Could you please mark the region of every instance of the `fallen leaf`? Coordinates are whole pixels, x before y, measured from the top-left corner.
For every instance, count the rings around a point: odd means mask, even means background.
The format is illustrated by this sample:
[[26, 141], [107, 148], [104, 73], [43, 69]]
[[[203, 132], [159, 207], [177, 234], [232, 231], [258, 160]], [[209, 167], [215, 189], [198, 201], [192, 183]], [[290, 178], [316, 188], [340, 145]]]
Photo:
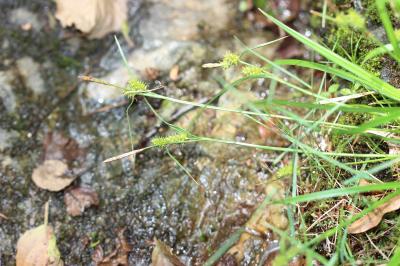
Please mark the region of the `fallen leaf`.
[[170, 70], [169, 74], [169, 78], [173, 81], [177, 81], [179, 77], [179, 67], [178, 65], [174, 65]]
[[42, 164], [35, 168], [32, 174], [32, 179], [35, 184], [39, 187], [51, 191], [59, 191], [71, 184], [75, 180], [76, 176], [67, 175], [68, 170], [68, 166], [63, 161], [59, 160], [45, 160]]
[[373, 183], [371, 182], [370, 181], [363, 178], [362, 177], [359, 181], [359, 186], [363, 186], [370, 185]]
[[118, 233], [118, 236], [116, 240], [117, 244], [116, 245], [116, 249], [110, 254], [104, 258], [103, 253], [103, 251], [100, 245], [97, 246], [92, 258], [95, 263], [96, 266], [127, 266], [129, 265], [128, 256], [129, 253], [132, 249], [131, 245], [128, 243], [124, 235], [125, 229], [121, 229]]
[[72, 216], [78, 216], [82, 214], [84, 212], [85, 208], [89, 207], [93, 205], [98, 206], [99, 202], [98, 196], [96, 192], [90, 188], [86, 187], [76, 187], [65, 192], [64, 197], [64, 201], [67, 208], [67, 213]]
[[290, 38], [285, 38], [280, 44], [278, 49], [277, 52], [279, 54], [279, 58], [291, 58], [300, 57], [304, 55], [304, 51], [303, 47], [292, 38], [288, 37]]
[[89, 38], [101, 38], [111, 32], [121, 30], [123, 25], [127, 18], [127, 0], [115, 0], [111, 1], [107, 0], [56, 0], [57, 8], [56, 17], [61, 23], [62, 27], [69, 27], [73, 25], [84, 33], [87, 33]]
[[[281, 204], [277, 204], [265, 205], [261, 204], [255, 211], [245, 225], [249, 232], [244, 232], [234, 246], [229, 249], [228, 254], [234, 255], [237, 261], [242, 261], [245, 254], [246, 244], [247, 241], [257, 235], [262, 237], [268, 235], [270, 230], [270, 225], [282, 230], [286, 229], [288, 225], [288, 220], [285, 213], [286, 211], [285, 206]], [[284, 173], [275, 173], [274, 178], [272, 178], [273, 182], [268, 183], [265, 188], [265, 194], [272, 200], [282, 200], [285, 196], [285, 185], [283, 177], [290, 177], [292, 170], [289, 171]], [[276, 178], [280, 175], [279, 179]], [[249, 233], [251, 230], [252, 234]]]
[[43, 142], [44, 150], [44, 160], [62, 160], [68, 163], [70, 162], [79, 160], [84, 154], [84, 150], [80, 148], [78, 143], [74, 139], [65, 137], [64, 135], [58, 132], [51, 132], [46, 135]]
[[373, 211], [352, 223], [348, 228], [348, 233], [355, 234], [362, 233], [367, 231], [377, 226], [381, 221], [384, 215], [387, 213], [400, 209], [400, 195], [393, 198]]
[[47, 225], [41, 225], [24, 233], [19, 239], [17, 244], [16, 265], [19, 266], [39, 266], [43, 265], [60, 266], [64, 264], [60, 257], [60, 253], [57, 247], [56, 243], [56, 239], [53, 233], [52, 227]]
[[146, 68], [145, 69], [145, 75], [146, 79], [151, 80], [156, 80], [160, 75], [160, 70], [152, 67], [148, 67]]
[[184, 265], [179, 259], [179, 258], [172, 253], [172, 249], [160, 241], [159, 240], [155, 240], [155, 246], [152, 253], [152, 266], [184, 266]]

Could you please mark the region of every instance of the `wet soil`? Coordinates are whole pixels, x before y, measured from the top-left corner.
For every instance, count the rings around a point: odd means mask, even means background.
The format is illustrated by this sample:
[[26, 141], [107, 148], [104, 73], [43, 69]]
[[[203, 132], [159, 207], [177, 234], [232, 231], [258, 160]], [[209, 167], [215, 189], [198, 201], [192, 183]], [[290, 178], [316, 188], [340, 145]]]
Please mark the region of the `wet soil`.
[[[171, 152], [198, 180], [199, 186], [177, 166], [164, 150], [155, 149], [131, 158], [105, 165], [103, 159], [130, 150], [131, 145], [146, 144], [143, 137], [160, 124], [143, 101], [136, 101], [128, 114], [132, 130], [130, 135], [126, 113], [127, 103], [119, 93], [100, 86], [81, 83], [76, 77], [83, 73], [107, 79], [123, 85], [128, 79], [111, 34], [101, 40], [89, 40], [74, 29], [62, 29], [54, 17], [55, 5], [49, 1], [4, 1], [0, 2], [0, 44], [2, 52], [0, 56], [0, 212], [5, 217], [0, 217], [0, 265], [14, 265], [16, 242], [23, 232], [43, 223], [43, 205], [50, 199], [50, 222], [54, 227], [58, 246], [66, 265], [93, 265], [92, 255], [99, 244], [107, 255], [114, 249], [118, 232], [124, 227], [126, 238], [133, 248], [129, 255], [129, 265], [149, 265], [153, 247], [151, 241], [156, 238], [170, 246], [187, 265], [200, 264], [238, 227], [245, 223], [264, 194], [263, 185], [270, 175], [269, 157], [259, 151], [209, 144], [195, 144], [171, 147]], [[129, 1], [129, 24], [135, 47], [130, 48], [123, 42], [123, 47], [134, 70], [138, 75], [143, 76], [147, 68], [158, 68], [161, 72], [159, 79], [169, 86], [160, 93], [197, 101], [212, 95], [220, 86], [200, 68], [202, 62], [216, 61], [228, 50], [237, 49], [232, 36], [238, 34], [250, 42], [265, 42], [271, 39], [271, 33], [243, 31], [240, 16], [224, 1], [186, 1], [187, 7], [181, 7], [178, 1], [142, 1]], [[32, 170], [45, 159], [46, 136], [55, 132], [76, 143], [81, 153], [79, 157], [69, 159], [69, 164], [80, 166], [72, 186], [88, 186], [95, 190], [100, 198], [99, 206], [86, 209], [81, 217], [71, 217], [66, 211], [63, 192], [49, 192], [35, 186], [31, 179]], [[220, 122], [238, 118], [205, 113], [197, 125], [199, 131], [215, 133], [219, 136], [259, 142], [256, 128], [248, 135], [237, 128], [241, 126], [222, 127]], [[169, 114], [179, 107], [156, 101], [149, 102], [163, 114]], [[178, 82], [169, 81], [168, 72], [173, 65], [179, 65], [181, 74]], [[219, 9], [222, 14], [215, 24], [213, 14], [207, 11]], [[176, 15], [173, 19], [165, 16], [166, 9]], [[243, 265], [251, 264], [252, 256], [248, 256]], [[33, 27], [28, 30], [21, 29], [27, 22]], [[180, 123], [191, 117], [190, 112]], [[119, 107], [102, 109], [114, 105]]]

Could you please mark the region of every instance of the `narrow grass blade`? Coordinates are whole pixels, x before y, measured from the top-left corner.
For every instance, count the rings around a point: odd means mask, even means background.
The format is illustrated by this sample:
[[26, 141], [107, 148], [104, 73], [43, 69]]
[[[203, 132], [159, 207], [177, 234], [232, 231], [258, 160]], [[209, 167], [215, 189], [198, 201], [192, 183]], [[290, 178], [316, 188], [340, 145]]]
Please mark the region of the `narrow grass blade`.
[[400, 102], [400, 95], [399, 90], [387, 83], [365, 70], [359, 66], [340, 56], [325, 47], [310, 39], [304, 36], [268, 14], [262, 10], [259, 9], [264, 15], [278, 26], [296, 39], [334, 63], [356, 76], [361, 77], [363, 80], [362, 84], [366, 87], [370, 89], [378, 92], [387, 97]]
[[400, 188], [400, 182], [389, 182], [387, 183], [377, 184], [362, 186], [354, 186], [328, 190], [322, 191], [301, 195], [295, 197], [284, 199], [285, 200], [275, 202], [275, 203], [290, 204], [295, 204], [303, 202], [316, 201], [330, 198], [334, 198], [344, 196], [351, 195], [368, 192], [377, 191], [394, 190]]
[[385, 29], [387, 37], [391, 44], [393, 48], [393, 54], [395, 55], [395, 59], [400, 62], [400, 49], [398, 45], [397, 38], [396, 38], [392, 23], [391, 22], [388, 10], [387, 11], [386, 4], [389, 2], [385, 0], [376, 0], [375, 2], [378, 13], [380, 17], [382, 23]]

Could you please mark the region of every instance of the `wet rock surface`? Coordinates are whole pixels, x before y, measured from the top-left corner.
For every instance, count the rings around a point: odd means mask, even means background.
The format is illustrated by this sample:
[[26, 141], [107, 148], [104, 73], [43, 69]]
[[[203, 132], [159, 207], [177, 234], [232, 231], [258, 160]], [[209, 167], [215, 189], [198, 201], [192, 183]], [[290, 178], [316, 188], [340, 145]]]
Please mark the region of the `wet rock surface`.
[[[34, 1], [4, 1], [0, 15], [9, 19], [0, 25], [1, 50], [0, 61], [0, 213], [9, 218], [0, 220], [0, 265], [14, 265], [18, 237], [25, 231], [43, 223], [43, 205], [50, 199], [50, 222], [53, 226], [61, 254], [66, 265], [90, 265], [97, 246], [101, 246], [105, 254], [110, 254], [115, 247], [114, 240], [122, 229], [127, 240], [132, 247], [129, 257], [129, 265], [150, 265], [152, 241], [155, 237], [170, 246], [185, 264], [201, 264], [235, 228], [244, 224], [265, 192], [264, 185], [270, 174], [265, 166], [269, 164], [269, 158], [259, 151], [220, 144], [204, 143], [171, 147], [171, 152], [184, 167], [189, 169], [197, 184], [161, 149], [154, 149], [130, 158], [109, 164], [101, 163], [104, 159], [130, 150], [131, 146], [143, 143], [143, 137], [159, 123], [143, 101], [137, 101], [129, 113], [130, 133], [125, 111], [127, 104], [119, 91], [93, 84], [81, 84], [76, 77], [80, 74], [89, 74], [123, 86], [131, 75], [124, 67], [111, 34], [100, 41], [86, 39], [71, 29], [62, 29], [54, 17], [55, 6], [52, 2]], [[186, 99], [198, 100], [214, 94], [219, 87], [200, 67], [203, 62], [217, 61], [225, 51], [235, 49], [231, 30], [237, 17], [235, 5], [226, 1], [180, 1], [142, 1], [129, 1], [129, 22], [131, 37], [136, 45], [133, 49], [121, 42], [134, 75], [145, 77], [146, 69], [153, 68], [159, 70], [161, 80], [169, 85], [159, 93]], [[47, 137], [57, 131], [82, 151], [78, 155], [67, 149], [68, 160], [62, 157], [71, 168], [78, 167], [73, 173], [76, 177], [71, 186], [86, 186], [99, 196], [98, 206], [87, 208], [78, 218], [68, 215], [64, 201], [64, 191], [49, 192], [35, 186], [31, 179], [32, 171], [45, 160], [48, 149]], [[206, 111], [196, 119], [196, 132], [222, 138], [261, 143], [257, 128], [245, 121], [237, 116]], [[179, 66], [179, 78], [175, 83], [167, 77], [174, 64]], [[168, 104], [152, 100], [153, 106], [168, 115]], [[178, 123], [187, 124], [194, 115], [194, 111], [182, 117]], [[237, 121], [226, 127], [223, 121]], [[120, 106], [115, 108], [101, 109], [112, 105]], [[219, 104], [224, 105], [223, 98]]]

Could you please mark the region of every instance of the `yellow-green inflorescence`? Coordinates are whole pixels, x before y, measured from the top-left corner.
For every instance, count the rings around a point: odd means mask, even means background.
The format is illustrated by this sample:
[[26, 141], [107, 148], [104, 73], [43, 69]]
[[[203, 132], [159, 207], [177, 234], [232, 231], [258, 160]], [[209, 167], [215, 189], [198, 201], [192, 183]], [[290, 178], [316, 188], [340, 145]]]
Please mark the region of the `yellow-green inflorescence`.
[[242, 74], [246, 77], [254, 75], [258, 75], [263, 74], [264, 71], [263, 68], [257, 66], [249, 65], [242, 68]]
[[156, 137], [152, 139], [151, 140], [151, 144], [154, 146], [163, 147], [170, 144], [181, 143], [187, 140], [188, 140], [188, 134], [186, 133], [180, 133], [182, 134], [173, 135], [165, 137]]
[[123, 93], [126, 97], [130, 98], [134, 98], [135, 97], [137, 93], [147, 91], [147, 85], [146, 83], [135, 78], [136, 79], [133, 79], [129, 80], [127, 86], [123, 89]]
[[224, 57], [223, 59], [220, 63], [223, 69], [227, 69], [233, 66], [235, 66], [239, 64], [240, 59], [238, 55], [231, 52], [227, 52]]

